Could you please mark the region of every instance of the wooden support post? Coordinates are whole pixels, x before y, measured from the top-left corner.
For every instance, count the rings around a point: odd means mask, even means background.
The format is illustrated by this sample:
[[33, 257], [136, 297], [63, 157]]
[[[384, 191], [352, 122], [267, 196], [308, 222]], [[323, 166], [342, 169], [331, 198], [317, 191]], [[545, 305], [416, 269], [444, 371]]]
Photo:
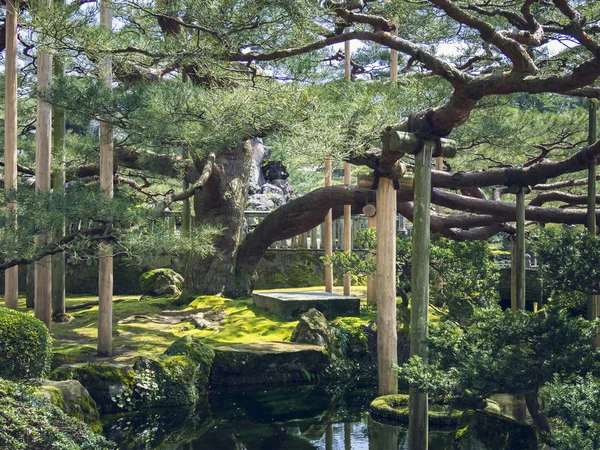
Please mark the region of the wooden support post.
[[[325, 270], [325, 291], [331, 293], [333, 290], [333, 271], [330, 264], [333, 251], [332, 233], [333, 229], [332, 212], [330, 209], [325, 217], [324, 228], [324, 237], [322, 237], [324, 244], [326, 265]], [[325, 163], [325, 186], [328, 187], [332, 185], [332, 167], [331, 160], [328, 156]]]
[[[36, 131], [36, 178], [35, 183], [36, 191], [49, 193], [51, 186], [51, 155], [52, 133], [52, 106], [43, 99], [43, 95], [38, 96]], [[34, 310], [35, 317], [44, 322], [49, 329], [51, 325], [51, 286], [52, 282], [51, 269], [51, 257], [47, 256], [35, 262], [35, 303]], [[50, 88], [52, 77], [52, 55], [41, 51], [38, 55], [38, 71], [37, 78], [38, 93], [42, 94]], [[50, 238], [48, 231], [35, 236], [36, 245], [42, 246], [47, 243]]]
[[516, 279], [517, 267], [517, 257], [516, 240], [516, 236], [510, 234], [509, 238], [509, 242], [511, 251], [511, 264], [510, 279], [511, 311], [516, 312], [518, 308], [517, 291], [517, 283]]
[[[372, 305], [376, 305], [377, 301], [377, 284], [375, 275], [371, 275], [367, 277], [367, 303]], [[376, 228], [376, 217], [368, 217], [368, 228]], [[369, 257], [377, 257], [369, 252]]]
[[[596, 235], [597, 231], [596, 216], [596, 196], [597, 190], [596, 185], [597, 159], [588, 164], [588, 186], [587, 217], [587, 227], [589, 232]], [[591, 145], [595, 143], [597, 139], [597, 112], [598, 104], [595, 99], [589, 99], [589, 121], [588, 144]], [[587, 318], [592, 321], [599, 316], [600, 310], [600, 295], [589, 294], [587, 304]], [[600, 334], [594, 340], [594, 348], [600, 347]]]
[[[414, 197], [413, 246], [411, 277], [411, 311], [410, 352], [411, 356], [418, 356], [427, 362], [428, 347], [424, 341], [428, 333], [429, 279], [430, 249], [430, 216], [431, 194], [431, 170], [432, 146], [425, 145], [422, 151], [415, 156]], [[409, 432], [408, 437], [410, 450], [428, 450], [428, 395], [411, 388], [409, 392]]]
[[308, 233], [301, 233], [303, 234], [299, 235], [299, 245], [298, 243], [299, 248], [305, 249], [308, 248]]
[[291, 239], [291, 243], [290, 247], [294, 249], [297, 249], [298, 247], [298, 236], [293, 236]]
[[345, 51], [344, 56], [345, 56], [344, 61], [344, 66], [345, 80], [348, 82], [352, 81], [351, 80], [351, 45], [350, 41], [345, 41], [344, 46]]
[[526, 256], [525, 235], [525, 189], [521, 188], [516, 195], [516, 226], [517, 230], [516, 245], [516, 285], [517, 309], [525, 310], [526, 305], [526, 277], [525, 260]]
[[[66, 160], [65, 149], [66, 121], [66, 114], [63, 108], [55, 108], [53, 112], [53, 154], [55, 161], [52, 179], [53, 196], [60, 196], [64, 198], [66, 177], [65, 172], [65, 164]], [[63, 251], [52, 256], [52, 319], [60, 322], [64, 321], [66, 312], [65, 287], [66, 257]], [[54, 58], [53, 74], [56, 79], [63, 77], [65, 71], [63, 61], [59, 58]], [[59, 240], [65, 233], [65, 218], [63, 216], [54, 233], [54, 238]], [[54, 0], [58, 3], [64, 3], [64, 0]]]
[[[439, 156], [435, 158], [435, 166], [436, 170], [443, 170], [443, 156]], [[443, 212], [443, 207], [439, 205], [436, 205], [435, 208], [437, 213], [440, 214]]]
[[352, 436], [351, 438], [352, 432], [352, 424], [350, 423], [344, 423], [344, 450], [352, 450]]
[[[377, 284], [375, 275], [371, 275], [367, 277], [367, 303], [371, 305], [375, 305], [377, 301], [377, 289], [376, 291]], [[374, 228], [376, 231], [376, 207], [372, 204], [368, 204], [363, 208], [363, 212], [367, 217], [368, 224], [368, 228]], [[376, 257], [377, 256], [370, 252], [367, 257], [370, 258]]]
[[[17, 0], [6, 0], [5, 37], [6, 48], [5, 57], [5, 119], [4, 142], [5, 146], [4, 155], [5, 162], [4, 173], [5, 190], [17, 190], [17, 138], [18, 134], [17, 121], [17, 24], [18, 8], [16, 4]], [[5, 307], [16, 310], [18, 306], [18, 265], [5, 270]], [[7, 206], [11, 221], [9, 225], [18, 226], [16, 212], [17, 206], [16, 202], [9, 202]]]
[[[99, 268], [99, 297], [98, 320], [98, 347], [97, 352], [99, 356], [111, 356], [113, 351], [112, 336], [113, 270], [113, 260], [112, 249], [110, 245], [102, 245], [100, 249]], [[113, 135], [112, 126], [106, 122], [100, 122], [100, 187], [103, 194], [109, 198], [113, 198]], [[112, 29], [112, 7], [111, 0], [102, 0], [100, 11], [100, 24], [110, 30]], [[105, 56], [101, 62], [101, 73], [107, 86], [112, 86], [112, 60], [110, 56]]]
[[[344, 252], [350, 253], [352, 249], [352, 222], [351, 205], [344, 205]], [[351, 275], [347, 272], [344, 276], [344, 287], [343, 291], [345, 296], [351, 296]], [[350, 163], [344, 163], [344, 184], [350, 186], [351, 182], [351, 167]]]
[[397, 394], [398, 390], [398, 378], [393, 368], [397, 361], [396, 287], [396, 192], [391, 179], [381, 178], [377, 190], [377, 212], [376, 216], [377, 226], [377, 304], [378, 308], [377, 319], [377, 342], [379, 390], [379, 395]]
[[313, 249], [317, 249], [319, 248], [318, 241], [317, 230], [318, 230], [317, 226], [310, 231], [310, 248]]
[[[390, 52], [390, 83], [393, 87], [397, 84], [398, 72], [398, 51], [391, 49]], [[398, 29], [396, 28], [393, 32], [393, 36], [398, 36]]]
[[325, 446], [326, 450], [333, 450], [334, 438], [333, 428], [333, 424], [329, 423], [327, 426], [326, 430], [325, 441]]

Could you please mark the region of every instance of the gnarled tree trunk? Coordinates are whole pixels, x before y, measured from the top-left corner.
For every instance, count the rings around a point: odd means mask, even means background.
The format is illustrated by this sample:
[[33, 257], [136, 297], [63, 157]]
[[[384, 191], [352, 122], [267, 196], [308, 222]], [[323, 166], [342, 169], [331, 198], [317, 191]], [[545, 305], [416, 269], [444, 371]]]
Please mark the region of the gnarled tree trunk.
[[249, 186], [252, 151], [250, 140], [247, 140], [226, 152], [217, 155], [211, 176], [200, 193], [195, 196], [194, 203], [196, 221], [198, 225], [209, 225], [222, 227], [222, 234], [214, 241], [218, 252], [214, 257], [202, 258], [196, 255], [191, 255], [186, 270], [185, 276], [186, 288], [194, 292], [208, 294], [216, 294], [221, 292], [232, 276], [239, 244], [245, 204], [247, 199]]

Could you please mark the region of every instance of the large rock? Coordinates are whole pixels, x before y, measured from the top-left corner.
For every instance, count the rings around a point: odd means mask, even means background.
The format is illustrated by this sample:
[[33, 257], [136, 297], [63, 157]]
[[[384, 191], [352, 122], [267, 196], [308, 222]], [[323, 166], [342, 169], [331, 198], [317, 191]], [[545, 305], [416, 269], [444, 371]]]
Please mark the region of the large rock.
[[136, 359], [133, 368], [135, 373], [134, 396], [138, 408], [172, 407], [190, 405], [194, 405], [199, 397], [195, 382], [195, 369], [196, 365], [188, 356], [182, 355], [172, 356], [149, 357], [141, 356]]
[[135, 375], [133, 369], [130, 365], [106, 363], [81, 363], [79, 364], [64, 365], [54, 370], [50, 375], [50, 379], [57, 381], [77, 380], [85, 387], [103, 413], [135, 409], [134, 384]]
[[291, 338], [291, 342], [331, 347], [333, 343], [334, 337], [333, 333], [326, 318], [321, 312], [314, 308], [301, 315], [299, 322], [292, 334]]
[[248, 344], [236, 344], [214, 346], [215, 356], [210, 376], [210, 386], [248, 385], [257, 384], [304, 383], [315, 380], [324, 374], [329, 362], [329, 357], [323, 348], [319, 346], [303, 344], [278, 342], [259, 342]]
[[140, 285], [142, 294], [153, 296], [175, 296], [179, 297], [182, 293], [184, 278], [179, 274], [173, 270], [168, 268], [163, 268], [159, 269], [156, 269], [143, 273], [140, 278]]
[[455, 437], [455, 448], [461, 450], [534, 450], [538, 448], [536, 431], [530, 426], [500, 415], [485, 411], [475, 410], [468, 410], [461, 416]]
[[75, 380], [57, 381], [47, 380], [43, 380], [41, 387], [43, 396], [61, 409], [68, 415], [84, 422], [95, 432], [101, 432], [102, 428], [99, 418], [99, 412], [96, 403], [82, 384]]

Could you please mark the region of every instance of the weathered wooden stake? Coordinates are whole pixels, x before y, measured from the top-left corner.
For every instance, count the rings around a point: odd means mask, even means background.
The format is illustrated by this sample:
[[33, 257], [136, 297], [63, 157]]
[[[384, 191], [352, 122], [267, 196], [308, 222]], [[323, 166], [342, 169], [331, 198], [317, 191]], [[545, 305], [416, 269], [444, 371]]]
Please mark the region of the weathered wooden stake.
[[[113, 257], [111, 245], [101, 245], [100, 249], [99, 268], [99, 297], [98, 320], [98, 347], [97, 352], [99, 356], [111, 356], [113, 351], [112, 338], [112, 316], [113, 288]], [[100, 187], [103, 194], [109, 198], [113, 198], [113, 136], [112, 127], [109, 123], [100, 122]], [[100, 25], [112, 30], [112, 9], [111, 0], [101, 0]], [[101, 62], [101, 73], [107, 86], [112, 86], [112, 59], [107, 54]]]
[[344, 68], [345, 76], [345, 80], [349, 82], [351, 81], [351, 45], [350, 41], [345, 41], [345, 46], [344, 44], [345, 49]]
[[398, 390], [398, 378], [393, 368], [397, 361], [397, 334], [396, 311], [396, 193], [392, 180], [385, 178], [381, 178], [377, 190], [377, 212], [376, 216], [377, 234], [377, 340], [379, 395], [397, 394]]
[[[6, 46], [5, 59], [5, 144], [4, 157], [5, 161], [4, 174], [5, 190], [17, 190], [17, 137], [18, 133], [17, 122], [17, 21], [18, 9], [15, 0], [6, 0], [5, 37]], [[18, 309], [18, 265], [5, 270], [5, 304], [7, 308]], [[17, 205], [15, 201], [7, 204], [8, 210], [15, 213], [12, 224], [17, 227], [16, 214]]]
[[[344, 205], [344, 252], [350, 253], [352, 249], [352, 209], [351, 205]], [[344, 286], [343, 290], [345, 296], [351, 296], [351, 275], [347, 272], [344, 276]], [[351, 165], [348, 163], [344, 163], [344, 183], [349, 186], [351, 183]]]
[[[329, 210], [325, 218], [323, 233], [324, 234], [323, 241], [324, 239], [325, 258], [327, 262], [325, 269], [325, 291], [331, 293], [333, 290], [333, 271], [330, 264], [333, 251], [332, 233], [333, 231], [332, 210]], [[325, 186], [328, 187], [332, 185], [332, 165], [331, 160], [328, 156], [325, 163]]]
[[[37, 109], [36, 136], [36, 174], [35, 187], [38, 192], [49, 192], [51, 187], [51, 151], [52, 129], [52, 106], [44, 100], [42, 95], [39, 95]], [[51, 286], [52, 282], [51, 267], [51, 256], [46, 256], [35, 263], [35, 302], [34, 311], [35, 317], [44, 322], [49, 329], [51, 325]], [[50, 88], [52, 77], [52, 55], [41, 51], [38, 55], [38, 71], [37, 78], [38, 92], [42, 94]], [[50, 238], [48, 231], [36, 235], [36, 245], [42, 246], [47, 243]]]
[[526, 275], [525, 260], [526, 256], [525, 235], [525, 188], [520, 188], [516, 195], [516, 226], [517, 230], [516, 243], [516, 285], [517, 309], [524, 310], [526, 306]]
[[[65, 163], [66, 159], [65, 150], [66, 120], [66, 115], [64, 109], [60, 108], [55, 108], [53, 112], [53, 146], [55, 163], [52, 175], [53, 196], [65, 196]], [[65, 291], [65, 282], [66, 260], [64, 251], [52, 256], [52, 319], [62, 321], [66, 312]], [[55, 58], [53, 70], [54, 75], [57, 79], [64, 76], [64, 62], [59, 58]], [[64, 215], [55, 231], [54, 237], [58, 239], [62, 237], [65, 233], [65, 221]], [[65, 0], [54, 0], [62, 4]]]
[[[595, 160], [588, 164], [588, 190], [587, 213], [587, 227], [590, 233], [596, 234], [597, 229], [596, 218], [596, 185], [597, 161]], [[589, 104], [589, 119], [588, 144], [591, 145], [595, 143], [597, 139], [597, 112], [598, 104], [595, 99], [590, 99]], [[587, 307], [587, 318], [592, 321], [599, 316], [600, 310], [600, 295], [589, 294], [588, 298]], [[594, 348], [600, 347], [600, 335], [594, 339]]]
[[[424, 341], [428, 333], [429, 277], [430, 249], [430, 216], [431, 194], [431, 168], [432, 146], [425, 145], [422, 152], [415, 156], [414, 197], [413, 248], [411, 278], [411, 311], [410, 352], [411, 356], [418, 356], [427, 362], [428, 347]], [[411, 388], [409, 392], [409, 450], [428, 450], [428, 395]]]

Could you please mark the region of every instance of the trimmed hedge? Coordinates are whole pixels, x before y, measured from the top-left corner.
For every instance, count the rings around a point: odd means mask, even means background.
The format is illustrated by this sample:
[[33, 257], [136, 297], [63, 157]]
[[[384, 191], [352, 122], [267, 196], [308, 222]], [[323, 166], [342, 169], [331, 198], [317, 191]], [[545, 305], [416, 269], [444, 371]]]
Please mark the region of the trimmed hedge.
[[84, 423], [70, 417], [31, 387], [5, 380], [0, 378], [0, 396], [2, 403], [0, 410], [0, 448], [15, 450], [101, 450], [114, 449], [115, 446], [102, 437], [91, 432]]
[[43, 322], [27, 314], [0, 307], [0, 362], [0, 377], [13, 380], [20, 380], [44, 377], [49, 371], [52, 359], [51, 344], [51, 336]]

